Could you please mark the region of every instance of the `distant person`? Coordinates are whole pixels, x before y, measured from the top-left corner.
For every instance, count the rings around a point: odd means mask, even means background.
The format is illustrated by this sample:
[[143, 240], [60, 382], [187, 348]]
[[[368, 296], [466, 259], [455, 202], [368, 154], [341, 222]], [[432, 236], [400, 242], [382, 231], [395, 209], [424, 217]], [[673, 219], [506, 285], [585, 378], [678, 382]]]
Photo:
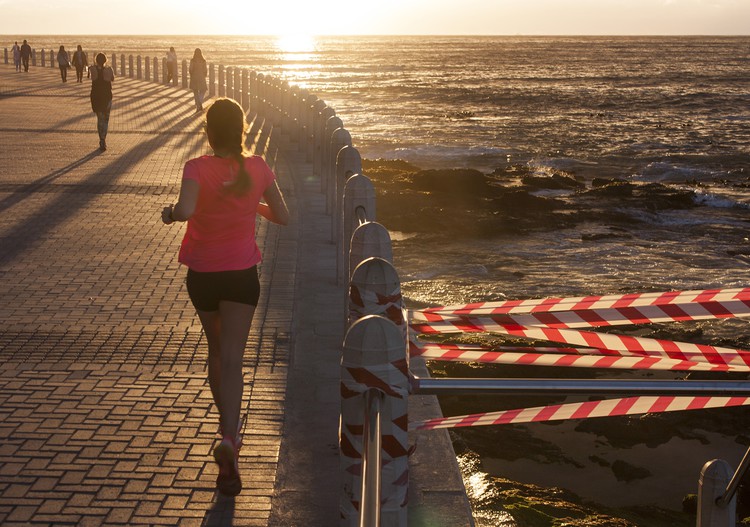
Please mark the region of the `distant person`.
[[72, 63], [76, 70], [76, 78], [77, 82], [82, 83], [83, 81], [83, 74], [84, 68], [88, 68], [88, 63], [87, 54], [83, 50], [81, 45], [78, 45], [76, 52], [73, 53]]
[[178, 64], [177, 59], [177, 55], [174, 47], [170, 47], [169, 51], [167, 53], [167, 82], [176, 85], [177, 83], [177, 70]]
[[105, 65], [107, 60], [106, 55], [102, 53], [98, 53], [95, 58], [95, 65], [89, 68], [92, 81], [90, 97], [92, 109], [97, 114], [97, 129], [100, 141], [100, 150], [103, 151], [107, 150], [106, 139], [110, 114], [112, 103], [112, 83], [115, 77], [114, 72], [111, 67]]
[[195, 48], [194, 55], [190, 61], [189, 69], [190, 81], [190, 89], [193, 90], [196, 109], [196, 112], [203, 112], [203, 99], [207, 89], [206, 79], [207, 71], [207, 65], [200, 48]]
[[21, 54], [21, 58], [23, 66], [25, 72], [28, 72], [29, 68], [29, 60], [32, 54], [32, 50], [26, 39], [24, 39], [20, 50]]
[[21, 72], [21, 48], [16, 40], [12, 49], [12, 53], [16, 72]]
[[188, 221], [179, 253], [179, 262], [188, 267], [186, 283], [188, 293], [202, 325], [208, 346], [208, 379], [213, 398], [220, 415], [220, 432], [222, 439], [212, 452], [220, 470], [216, 482], [219, 492], [232, 497], [242, 490], [238, 461], [241, 439], [239, 426], [243, 387], [243, 356], [260, 291], [257, 268], [262, 258], [255, 237], [255, 226], [257, 213], [272, 222], [284, 225], [288, 223], [289, 213], [273, 172], [260, 156], [247, 156], [244, 150], [246, 118], [241, 106], [235, 100], [220, 98], [209, 107], [206, 116], [206, 134], [213, 153], [189, 160], [184, 166], [179, 199], [175, 205], [164, 207], [161, 217], [164, 224]]
[[57, 54], [57, 61], [59, 66], [61, 77], [63, 83], [67, 82], [67, 71], [70, 66], [70, 57], [63, 45], [61, 45]]

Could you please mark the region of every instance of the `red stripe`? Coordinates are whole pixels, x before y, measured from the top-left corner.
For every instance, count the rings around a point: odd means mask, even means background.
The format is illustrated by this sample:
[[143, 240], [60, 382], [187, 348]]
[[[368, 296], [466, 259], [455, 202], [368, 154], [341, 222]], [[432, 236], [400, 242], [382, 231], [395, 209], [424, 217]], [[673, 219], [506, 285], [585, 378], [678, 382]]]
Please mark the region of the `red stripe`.
[[698, 304], [704, 308], [717, 318], [725, 318], [732, 317], [735, 315], [730, 311], [720, 302], [711, 301], [709, 302], [702, 302]]
[[570, 419], [581, 419], [586, 418], [600, 405], [601, 401], [587, 401], [582, 403], [580, 407], [571, 415]]
[[545, 298], [538, 304], [532, 307], [529, 311], [529, 313], [545, 312], [550, 310], [556, 306], [559, 303], [565, 299], [562, 298]]
[[543, 408], [531, 419], [531, 422], [544, 421], [550, 420], [560, 409], [561, 405], [551, 405]]
[[554, 312], [542, 312], [531, 314], [539, 323], [549, 327], [556, 328], [566, 328], [567, 326], [565, 323], [561, 322]]
[[691, 320], [694, 318], [683, 310], [680, 306], [672, 304], [667, 304], [658, 307], [667, 315], [670, 316], [673, 320], [678, 321], [687, 320]]
[[634, 324], [648, 323], [651, 319], [645, 316], [638, 308], [632, 307], [628, 307], [626, 308], [619, 308], [617, 311], [626, 319], [630, 321]]
[[575, 314], [583, 320], [595, 327], [602, 326], [607, 326], [611, 324], [608, 321], [600, 316], [596, 311], [590, 310], [585, 310], [581, 311], [576, 311]]
[[584, 297], [578, 302], [573, 306], [572, 310], [576, 311], [579, 310], [590, 310], [592, 305], [593, 305], [601, 300], [602, 296], [587, 296], [589, 297]]
[[675, 396], [659, 396], [649, 409], [648, 413], [659, 413], [665, 411], [670, 405], [674, 400]]
[[712, 397], [697, 396], [686, 406], [685, 410], [701, 409], [705, 407], [710, 401]]
[[712, 289], [708, 290], [704, 290], [692, 301], [694, 302], [701, 303], [711, 301], [715, 296], [722, 291], [719, 289]]
[[453, 312], [457, 315], [470, 315], [476, 309], [480, 309], [487, 303], [483, 302], [479, 302], [477, 303], [469, 303]]
[[511, 423], [524, 409], [515, 409], [513, 410], [509, 410], [501, 414], [498, 418], [493, 421], [493, 424], [504, 424]]
[[595, 362], [594, 367], [605, 368], [611, 367], [613, 363], [614, 364], [621, 359], [621, 357], [611, 356], [605, 356], [600, 358]]
[[523, 300], [508, 300], [499, 306], [493, 309], [491, 313], [492, 315], [497, 314], [505, 314], [510, 312], [512, 308], [517, 307], [521, 305], [526, 301]]
[[639, 397], [627, 397], [619, 400], [609, 414], [610, 416], [627, 415], [630, 410], [637, 401]]
[[626, 294], [624, 295], [614, 303], [612, 307], [615, 308], [627, 307], [631, 305], [635, 301], [642, 297], [642, 293], [632, 293], [630, 294]]

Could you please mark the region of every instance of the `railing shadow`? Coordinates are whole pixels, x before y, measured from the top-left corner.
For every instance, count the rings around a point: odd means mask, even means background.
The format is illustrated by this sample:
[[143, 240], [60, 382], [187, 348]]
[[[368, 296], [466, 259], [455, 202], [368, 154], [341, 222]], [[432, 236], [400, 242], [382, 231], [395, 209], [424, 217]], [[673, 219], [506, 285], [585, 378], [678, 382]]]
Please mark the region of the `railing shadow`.
[[6, 210], [20, 202], [31, 193], [44, 187], [44, 186], [53, 182], [60, 177], [83, 165], [103, 153], [97, 149], [66, 166], [55, 171], [30, 183], [19, 185], [19, 188], [0, 201], [0, 213]]
[[207, 511], [201, 524], [201, 527], [230, 527], [234, 525], [234, 521], [236, 501], [234, 497], [227, 497], [217, 492], [215, 496], [215, 501], [212, 507]]

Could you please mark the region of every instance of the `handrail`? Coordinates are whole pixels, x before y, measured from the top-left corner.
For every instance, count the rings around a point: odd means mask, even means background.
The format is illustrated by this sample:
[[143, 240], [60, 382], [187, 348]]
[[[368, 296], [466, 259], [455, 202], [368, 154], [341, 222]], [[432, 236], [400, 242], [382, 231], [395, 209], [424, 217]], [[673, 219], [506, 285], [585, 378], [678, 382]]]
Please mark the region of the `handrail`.
[[361, 505], [359, 523], [360, 527], [380, 527], [381, 451], [381, 411], [382, 391], [372, 388], [364, 394], [365, 406], [363, 433], [362, 475]]
[[750, 468], [750, 448], [747, 449], [740, 464], [733, 475], [723, 495], [716, 500], [716, 506], [723, 508], [728, 506], [735, 495], [739, 485], [748, 469]]
[[536, 378], [530, 379], [450, 378], [421, 378], [413, 377], [413, 393], [429, 395], [440, 395], [466, 393], [477, 394], [514, 395], [547, 395], [552, 394], [571, 395], [603, 396], [629, 394], [642, 395], [680, 395], [695, 394], [721, 396], [750, 396], [750, 383], [746, 381], [704, 381], [639, 379], [635, 380], [619, 379], [550, 379]]

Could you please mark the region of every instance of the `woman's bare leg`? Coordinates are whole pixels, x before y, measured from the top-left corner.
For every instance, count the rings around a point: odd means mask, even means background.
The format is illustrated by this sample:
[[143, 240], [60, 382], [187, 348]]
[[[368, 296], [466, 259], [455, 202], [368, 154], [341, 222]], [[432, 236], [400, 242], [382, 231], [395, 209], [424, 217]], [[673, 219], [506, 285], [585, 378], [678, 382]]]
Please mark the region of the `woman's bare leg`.
[[221, 424], [225, 436], [229, 435], [234, 440], [234, 434], [238, 429], [243, 390], [243, 374], [242, 369], [244, 352], [256, 306], [226, 301], [221, 301], [219, 310], [221, 321], [220, 335], [221, 351], [221, 378], [219, 396], [221, 403]]
[[197, 313], [202, 324], [208, 345], [208, 377], [210, 389], [218, 412], [221, 416], [222, 409], [220, 397], [221, 375], [221, 320], [219, 311], [199, 311], [198, 309]]

